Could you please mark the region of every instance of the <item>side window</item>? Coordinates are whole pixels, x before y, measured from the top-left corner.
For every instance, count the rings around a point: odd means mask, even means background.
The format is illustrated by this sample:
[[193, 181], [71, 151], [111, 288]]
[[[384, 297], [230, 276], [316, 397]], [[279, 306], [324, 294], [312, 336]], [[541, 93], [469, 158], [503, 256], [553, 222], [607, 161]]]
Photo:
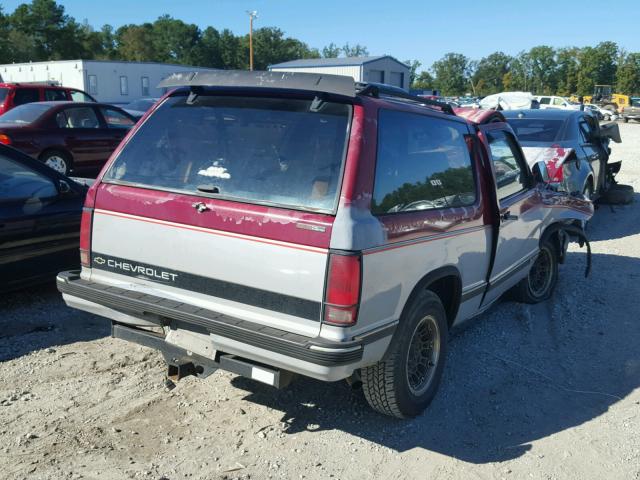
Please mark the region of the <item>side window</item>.
[[542, 105], [546, 105], [550, 104], [550, 100], [552, 100], [548, 97], [541, 97], [539, 101], [540, 104]]
[[149, 77], [145, 76], [141, 76], [141, 92], [143, 97], [147, 97], [150, 95], [149, 82]]
[[128, 95], [128, 78], [125, 76], [120, 76], [120, 93], [123, 97], [124, 96]]
[[79, 102], [94, 102], [95, 100], [91, 97], [83, 92], [78, 90], [70, 90], [70, 93], [72, 101]]
[[510, 135], [500, 131], [489, 132], [488, 136], [492, 159], [495, 172], [498, 198], [499, 201], [527, 189], [526, 167], [522, 163], [521, 157], [516, 153], [518, 149], [513, 138]]
[[10, 201], [14, 201], [49, 198], [57, 196], [58, 192], [53, 182], [48, 178], [0, 154], [0, 203]]
[[563, 106], [565, 105], [565, 101], [562, 98], [556, 97], [553, 100], [553, 105], [556, 106]]
[[372, 213], [381, 214], [469, 206], [475, 202], [476, 194], [474, 177], [471, 159], [464, 135], [469, 133], [466, 125], [451, 121], [421, 115], [385, 110], [381, 110], [379, 116], [377, 164], [372, 204]]
[[34, 88], [17, 88], [15, 92], [13, 101], [15, 106], [39, 101], [39, 93], [38, 89]]
[[67, 99], [66, 93], [64, 90], [52, 89], [45, 89], [44, 91], [44, 95], [45, 101], [66, 101]]
[[109, 108], [101, 107], [101, 111], [109, 128], [129, 128], [134, 125], [134, 121], [122, 113], [114, 109]]
[[585, 120], [581, 120], [579, 123], [579, 127], [582, 143], [593, 143], [596, 135], [595, 128], [589, 125], [589, 123]]
[[59, 128], [100, 128], [100, 124], [93, 108], [87, 107], [71, 107], [59, 112], [56, 116], [56, 123]]
[[97, 75], [88, 75], [88, 93], [92, 95], [97, 95], [98, 93]]

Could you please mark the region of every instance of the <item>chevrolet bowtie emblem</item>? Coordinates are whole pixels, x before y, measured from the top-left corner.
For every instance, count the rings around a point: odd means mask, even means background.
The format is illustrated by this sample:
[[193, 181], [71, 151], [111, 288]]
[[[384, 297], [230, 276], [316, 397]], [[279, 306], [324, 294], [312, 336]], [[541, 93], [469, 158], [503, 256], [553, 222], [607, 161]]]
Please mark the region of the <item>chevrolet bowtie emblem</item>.
[[106, 260], [104, 258], [100, 257], [96, 257], [94, 260], [95, 263], [99, 265], [102, 265], [106, 263]]

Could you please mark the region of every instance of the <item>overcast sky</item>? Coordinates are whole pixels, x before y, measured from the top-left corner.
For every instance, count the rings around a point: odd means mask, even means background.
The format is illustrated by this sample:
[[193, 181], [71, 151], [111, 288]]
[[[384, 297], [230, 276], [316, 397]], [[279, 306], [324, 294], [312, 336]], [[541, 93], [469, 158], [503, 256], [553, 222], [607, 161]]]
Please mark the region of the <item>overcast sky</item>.
[[[418, 59], [426, 68], [447, 52], [457, 52], [476, 59], [498, 50], [511, 54], [542, 44], [558, 47], [594, 45], [601, 41], [610, 40], [627, 50], [640, 52], [640, 0], [615, 0], [608, 2], [593, 0], [476, 1], [464, 0], [435, 2], [427, 0], [387, 1], [322, 0], [113, 0], [105, 1], [67, 0], [58, 2], [65, 6], [66, 12], [81, 22], [85, 19], [97, 29], [107, 22], [116, 28], [124, 24], [151, 22], [164, 13], [203, 28], [210, 25], [218, 29], [228, 28], [238, 35], [248, 31], [248, 17], [245, 10], [258, 10], [256, 27], [275, 26], [314, 47], [320, 48], [332, 42], [341, 45], [345, 43], [366, 45], [372, 55], [390, 54], [401, 60]], [[5, 13], [11, 12], [21, 1], [3, 0], [1, 4]]]

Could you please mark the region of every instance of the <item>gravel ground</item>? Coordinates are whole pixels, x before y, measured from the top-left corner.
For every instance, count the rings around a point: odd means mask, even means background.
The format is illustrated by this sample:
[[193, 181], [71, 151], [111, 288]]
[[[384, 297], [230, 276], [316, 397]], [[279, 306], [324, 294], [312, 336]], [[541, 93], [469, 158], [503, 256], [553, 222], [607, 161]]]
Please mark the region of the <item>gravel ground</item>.
[[[282, 392], [221, 371], [204, 380], [186, 379], [168, 393], [163, 386], [164, 369], [161, 356], [152, 350], [109, 338], [109, 326], [103, 319], [67, 308], [53, 287], [41, 287], [0, 298], [0, 379], [0, 477], [7, 479], [112, 479], [135, 478], [164, 479], [302, 478], [557, 479], [640, 479], [640, 205], [638, 193], [633, 205], [600, 208], [589, 226], [593, 252], [593, 274], [584, 279], [585, 251], [573, 246], [561, 271], [561, 283], [552, 301], [529, 307], [504, 301], [452, 337], [442, 388], [429, 410], [411, 421], [398, 421], [378, 415], [368, 408], [360, 391], [354, 391], [343, 382], [327, 384], [301, 378]], [[624, 143], [614, 146], [614, 157], [624, 159], [620, 180], [640, 190], [640, 123], [620, 124]]]

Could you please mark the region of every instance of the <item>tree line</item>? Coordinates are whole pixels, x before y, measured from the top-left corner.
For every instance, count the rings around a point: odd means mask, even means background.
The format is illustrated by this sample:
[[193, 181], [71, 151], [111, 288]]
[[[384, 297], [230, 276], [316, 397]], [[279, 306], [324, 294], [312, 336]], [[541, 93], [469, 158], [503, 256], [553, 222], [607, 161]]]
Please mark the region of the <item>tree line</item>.
[[438, 89], [445, 95], [464, 95], [468, 93], [477, 96], [483, 96], [503, 91], [529, 91], [539, 94], [576, 95], [592, 95], [595, 85], [614, 85], [614, 92], [630, 95], [640, 95], [640, 53], [626, 51], [613, 42], [606, 41], [592, 47], [579, 48], [575, 47], [555, 48], [543, 45], [534, 47], [527, 51], [523, 51], [514, 56], [497, 51], [479, 60], [473, 60], [460, 53], [448, 53], [432, 65], [431, 69], [415, 74], [420, 65], [413, 62], [411, 66], [414, 73], [413, 88], [420, 89]]
[[[12, 13], [4, 13], [0, 4], [0, 63], [12, 63], [82, 58], [86, 59], [164, 62], [227, 69], [247, 69], [249, 64], [249, 34], [237, 35], [228, 29], [218, 30], [210, 25], [203, 29], [165, 15], [150, 23], [124, 25], [116, 29], [107, 24], [96, 30], [85, 21], [80, 23], [65, 13], [65, 9], [54, 0], [33, 0], [18, 6]], [[573, 47], [557, 48], [541, 45], [513, 56], [498, 51], [476, 61], [458, 53], [448, 53], [419, 73], [421, 65], [417, 60], [405, 60], [410, 67], [412, 87], [418, 89], [438, 89], [445, 95], [463, 95], [468, 93], [478, 96], [504, 91], [524, 90], [540, 94], [591, 95], [595, 84], [615, 85], [616, 92], [640, 95], [640, 53], [626, 51], [613, 42], [603, 42], [593, 47]], [[368, 49], [360, 44], [339, 46], [332, 43], [319, 50], [298, 39], [287, 36], [277, 27], [263, 27], [253, 31], [255, 69], [266, 69], [269, 65], [295, 59], [346, 56], [367, 56]]]
[[[18, 6], [12, 13], [4, 13], [0, 4], [0, 63], [12, 63], [82, 58], [87, 59], [164, 62], [227, 69], [247, 69], [249, 65], [249, 35], [236, 35], [229, 29], [218, 30], [211, 26], [201, 30], [196, 24], [189, 24], [168, 15], [161, 16], [152, 23], [132, 24], [124, 25], [116, 29], [106, 23], [98, 31], [85, 21], [80, 23], [65, 13], [64, 7], [53, 0], [33, 0]], [[253, 33], [254, 65], [255, 69], [266, 69], [268, 65], [300, 58], [309, 58], [368, 55], [367, 49], [360, 44], [339, 46], [333, 43], [321, 49], [313, 48], [300, 40], [286, 36], [281, 29], [273, 27], [256, 28]]]

